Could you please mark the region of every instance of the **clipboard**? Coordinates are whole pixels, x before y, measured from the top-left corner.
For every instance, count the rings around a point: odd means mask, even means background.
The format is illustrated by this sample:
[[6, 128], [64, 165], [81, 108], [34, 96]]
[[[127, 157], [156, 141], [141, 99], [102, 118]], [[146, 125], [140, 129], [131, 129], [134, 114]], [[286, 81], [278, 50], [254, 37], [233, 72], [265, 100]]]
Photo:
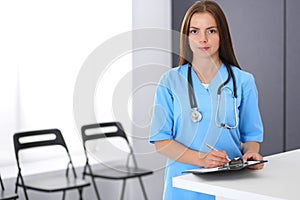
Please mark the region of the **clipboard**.
[[200, 168], [189, 170], [187, 170], [181, 173], [188, 173], [199, 174], [203, 174], [217, 172], [228, 171], [232, 171], [241, 170], [249, 166], [255, 165], [263, 163], [268, 162], [267, 160], [253, 161], [243, 161], [243, 159], [241, 158], [234, 158], [228, 163], [219, 167], [213, 168]]

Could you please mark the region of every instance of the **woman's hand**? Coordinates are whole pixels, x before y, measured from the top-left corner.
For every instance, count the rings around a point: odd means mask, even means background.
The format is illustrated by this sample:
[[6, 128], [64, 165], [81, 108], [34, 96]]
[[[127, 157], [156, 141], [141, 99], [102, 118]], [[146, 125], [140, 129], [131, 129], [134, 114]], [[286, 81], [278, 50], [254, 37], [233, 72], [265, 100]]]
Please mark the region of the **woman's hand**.
[[203, 157], [203, 161], [204, 165], [202, 165], [206, 168], [212, 168], [221, 166], [227, 163], [228, 163], [227, 156], [227, 155], [225, 151], [221, 151], [211, 150], [210, 152]]
[[[258, 153], [260, 148], [260, 144], [258, 142], [254, 142], [248, 141], [250, 142], [243, 143], [243, 153], [244, 151], [243, 159], [244, 161], [251, 160], [263, 160], [263, 157]], [[261, 169], [265, 166], [264, 165], [262, 162], [261, 164], [259, 164], [247, 167], [250, 169]]]
[[[243, 155], [243, 159], [244, 161], [251, 160], [259, 160], [257, 161], [263, 160], [263, 158], [259, 153], [253, 152], [247, 152]], [[248, 167], [250, 169], [259, 170], [257, 169], [262, 169], [264, 167], [264, 163], [260, 163], [262, 164], [253, 165]]]

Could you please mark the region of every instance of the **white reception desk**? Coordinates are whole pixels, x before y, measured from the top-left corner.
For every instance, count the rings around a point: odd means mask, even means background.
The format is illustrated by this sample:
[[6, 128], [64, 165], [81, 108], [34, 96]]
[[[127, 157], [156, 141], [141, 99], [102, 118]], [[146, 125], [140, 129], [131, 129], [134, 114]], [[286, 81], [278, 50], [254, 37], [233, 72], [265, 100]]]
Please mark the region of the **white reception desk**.
[[215, 173], [199, 175], [188, 174], [173, 178], [173, 187], [215, 195], [218, 200], [224, 199], [239, 200], [280, 200], [284, 199], [289, 200], [300, 200], [300, 149], [297, 150], [291, 151], [270, 156], [265, 157], [269, 162], [265, 163], [265, 167], [261, 170], [252, 170], [246, 169], [239, 171], [220, 173]]

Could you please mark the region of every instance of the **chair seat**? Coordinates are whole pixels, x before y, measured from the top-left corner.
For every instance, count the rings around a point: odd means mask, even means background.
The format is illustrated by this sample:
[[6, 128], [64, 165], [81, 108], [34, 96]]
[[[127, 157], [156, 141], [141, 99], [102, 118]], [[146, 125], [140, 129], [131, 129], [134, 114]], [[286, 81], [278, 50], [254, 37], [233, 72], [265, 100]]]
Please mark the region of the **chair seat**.
[[[90, 183], [83, 180], [82, 179], [68, 178], [64, 176], [59, 176], [61, 177], [53, 177], [45, 179], [27, 180], [25, 180], [26, 188], [29, 189], [45, 192], [56, 192], [66, 190], [78, 189], [78, 187], [86, 187], [90, 185]], [[23, 187], [22, 185], [19, 186]]]
[[139, 168], [123, 166], [116, 166], [112, 167], [109, 168], [93, 170], [93, 174], [89, 173], [85, 173], [85, 175], [87, 175], [101, 178], [112, 179], [125, 179], [138, 177], [152, 174], [153, 172], [148, 170]]
[[10, 191], [11, 192], [9, 192], [5, 190], [6, 191], [0, 191], [0, 199], [2, 200], [6, 200], [17, 199], [18, 197], [18, 195]]

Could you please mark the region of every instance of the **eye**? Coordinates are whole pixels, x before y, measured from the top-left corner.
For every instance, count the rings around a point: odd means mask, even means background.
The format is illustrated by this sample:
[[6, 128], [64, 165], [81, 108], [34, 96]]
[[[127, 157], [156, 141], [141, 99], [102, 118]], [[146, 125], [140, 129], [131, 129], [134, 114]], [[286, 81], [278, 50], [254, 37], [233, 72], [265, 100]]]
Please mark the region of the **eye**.
[[217, 33], [217, 29], [210, 29], [206, 32], [208, 32], [208, 34], [213, 34]]
[[196, 29], [190, 29], [189, 33], [194, 35], [198, 33], [198, 30]]

